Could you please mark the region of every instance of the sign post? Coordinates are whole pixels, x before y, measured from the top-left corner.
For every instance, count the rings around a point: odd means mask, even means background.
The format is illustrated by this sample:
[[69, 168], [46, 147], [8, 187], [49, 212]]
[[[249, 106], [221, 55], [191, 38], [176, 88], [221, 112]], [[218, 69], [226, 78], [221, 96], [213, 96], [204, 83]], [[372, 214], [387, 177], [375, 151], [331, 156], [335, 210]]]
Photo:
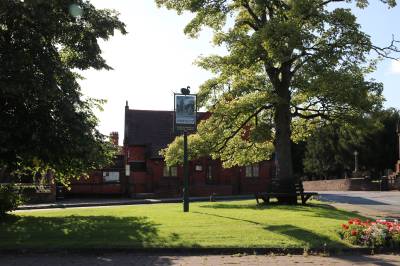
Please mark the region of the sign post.
[[184, 138], [184, 163], [184, 179], [183, 198], [183, 210], [184, 212], [188, 212], [189, 210], [189, 181], [188, 164], [188, 160], [187, 141], [187, 131], [185, 130], [183, 134]]
[[187, 138], [188, 132], [192, 132], [196, 130], [197, 115], [196, 110], [197, 110], [196, 103], [196, 95], [190, 93], [189, 86], [186, 88], [182, 88], [180, 94], [174, 93], [174, 101], [175, 115], [174, 124], [175, 132], [179, 133], [183, 132], [184, 144], [184, 152], [183, 156], [184, 168], [184, 177], [183, 200], [183, 211], [188, 213], [189, 209], [189, 178], [188, 155], [188, 149]]

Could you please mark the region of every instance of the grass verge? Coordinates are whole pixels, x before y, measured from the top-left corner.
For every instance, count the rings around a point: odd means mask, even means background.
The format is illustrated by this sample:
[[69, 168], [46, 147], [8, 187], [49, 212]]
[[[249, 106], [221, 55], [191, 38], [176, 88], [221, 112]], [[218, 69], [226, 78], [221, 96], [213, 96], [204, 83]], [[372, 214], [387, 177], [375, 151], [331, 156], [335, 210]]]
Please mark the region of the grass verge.
[[285, 206], [279, 205], [259, 206], [255, 204], [254, 200], [223, 202], [203, 202], [191, 203], [189, 213], [182, 213], [182, 204], [164, 204], [62, 209], [18, 212], [0, 221], [0, 248], [6, 249], [21, 248], [159, 248], [195, 247], [212, 248], [295, 248], [313, 249], [326, 247], [338, 249], [350, 247], [338, 237], [337, 231], [342, 223], [346, 222], [350, 218], [361, 217], [353, 213], [336, 209], [328, 205], [314, 202], [306, 206]]

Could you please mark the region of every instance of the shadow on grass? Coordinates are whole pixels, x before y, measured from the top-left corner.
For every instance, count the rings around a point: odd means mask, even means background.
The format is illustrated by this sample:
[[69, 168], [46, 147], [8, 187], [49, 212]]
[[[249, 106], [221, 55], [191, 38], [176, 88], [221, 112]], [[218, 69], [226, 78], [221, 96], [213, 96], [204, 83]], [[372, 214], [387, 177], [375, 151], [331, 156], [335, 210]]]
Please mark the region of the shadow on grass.
[[261, 204], [257, 205], [256, 203], [252, 204], [237, 204], [219, 203], [208, 205], [200, 205], [199, 207], [203, 208], [218, 209], [240, 209], [263, 210], [284, 210], [291, 211], [304, 212], [304, 215], [315, 217], [328, 218], [335, 219], [346, 220], [350, 218], [356, 218], [365, 219], [370, 218], [359, 215], [357, 212], [352, 212], [338, 209], [332, 206], [326, 204], [314, 203], [309, 203], [306, 205], [288, 205], [280, 204], [276, 202], [272, 202], [268, 204]]
[[237, 221], [239, 221], [253, 224], [258, 225], [263, 225], [263, 224], [251, 220], [243, 219], [227, 216], [220, 215], [216, 214], [207, 213], [195, 211], [191, 212], [194, 213], [204, 215], [216, 217], [221, 218]]
[[0, 222], [0, 247], [7, 248], [19, 247], [54, 248], [64, 247], [73, 248], [87, 248], [100, 247], [104, 248], [113, 247], [130, 247], [134, 248], [151, 247], [160, 247], [167, 246], [171, 244], [179, 245], [180, 238], [178, 234], [173, 233], [166, 237], [160, 236], [156, 224], [144, 217], [124, 217], [102, 216], [75, 216], [53, 217], [15, 216], [8, 216]]
[[338, 209], [336, 207], [325, 204], [313, 203], [306, 205], [297, 205], [293, 206], [287, 205], [276, 205], [276, 209], [283, 210], [304, 212], [305, 215], [312, 217], [328, 218], [331, 219], [347, 220], [351, 218], [359, 218], [364, 220], [368, 218], [360, 215], [356, 212], [354, 212]]
[[261, 205], [254, 204], [238, 204], [220, 203], [213, 203], [215, 204], [205, 205], [200, 205], [199, 207], [203, 208], [220, 209], [249, 209], [260, 210], [267, 209], [268, 207], [268, 205], [260, 204]]
[[273, 225], [264, 227], [264, 229], [272, 232], [277, 234], [284, 235], [290, 238], [293, 238], [299, 241], [304, 243], [304, 248], [308, 248], [321, 249], [322, 252], [326, 248], [347, 248], [349, 247], [340, 242], [333, 240], [326, 236], [288, 224], [284, 224], [282, 225]]

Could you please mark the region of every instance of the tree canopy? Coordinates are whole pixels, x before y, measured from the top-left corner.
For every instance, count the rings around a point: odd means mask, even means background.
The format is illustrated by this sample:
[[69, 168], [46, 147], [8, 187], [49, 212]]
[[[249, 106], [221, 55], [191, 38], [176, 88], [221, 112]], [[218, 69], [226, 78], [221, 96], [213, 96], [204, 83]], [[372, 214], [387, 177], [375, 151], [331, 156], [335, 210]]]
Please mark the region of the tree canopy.
[[95, 69], [111, 69], [102, 57], [98, 39], [107, 40], [117, 30], [124, 34], [126, 33], [125, 26], [118, 18], [118, 13], [111, 10], [97, 9], [87, 0], [56, 0], [52, 1], [32, 0], [5, 0], [0, 2], [0, 153], [0, 171], [20, 177], [26, 169], [29, 173], [52, 169], [58, 178], [78, 176], [110, 162], [113, 155], [113, 149], [107, 138], [96, 129], [98, 122], [92, 108], [101, 108], [102, 100], [85, 98], [77, 81], [80, 77], [76, 70]]
[[[195, 14], [184, 30], [189, 37], [196, 37], [204, 26], [214, 30], [213, 43], [218, 46], [224, 46], [227, 50], [226, 55], [212, 55], [198, 58], [197, 64], [203, 68], [212, 72], [214, 77], [206, 81], [199, 89], [199, 106], [203, 106], [211, 113], [211, 117], [199, 124], [197, 134], [190, 137], [193, 156], [207, 154], [220, 159], [226, 167], [248, 164], [268, 159], [274, 151], [277, 158], [277, 177], [280, 181], [282, 190], [293, 191], [294, 187], [291, 147], [291, 141], [296, 141], [306, 138], [319, 124], [337, 121], [352, 123], [361, 119], [368, 113], [381, 108], [383, 87], [381, 83], [366, 79], [366, 74], [371, 73], [375, 68], [376, 58], [383, 56], [390, 57], [392, 52], [397, 52], [396, 41], [392, 41], [388, 47], [377, 47], [371, 41], [370, 36], [364, 33], [348, 5], [355, 1], [358, 7], [365, 8], [369, 1], [333, 0], [186, 0], [155, 0], [157, 4], [175, 10], [180, 14], [187, 11]], [[180, 149], [180, 137], [163, 152], [168, 164], [180, 163], [180, 156], [176, 156]], [[382, 1], [390, 7], [395, 7], [396, 1]]]

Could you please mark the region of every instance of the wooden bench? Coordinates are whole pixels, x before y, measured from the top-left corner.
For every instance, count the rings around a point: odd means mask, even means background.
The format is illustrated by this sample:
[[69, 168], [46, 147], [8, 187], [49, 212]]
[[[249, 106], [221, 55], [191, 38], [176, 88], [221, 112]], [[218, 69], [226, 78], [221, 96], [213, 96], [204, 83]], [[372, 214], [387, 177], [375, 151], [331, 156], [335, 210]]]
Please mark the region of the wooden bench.
[[304, 190], [303, 186], [301, 182], [295, 184], [296, 189], [295, 193], [291, 193], [271, 192], [263, 192], [255, 193], [255, 197], [257, 204], [260, 204], [260, 199], [264, 202], [262, 203], [268, 204], [270, 200], [270, 198], [274, 198], [285, 197], [296, 196], [296, 197], [300, 196], [302, 205], [303, 204], [304, 206], [308, 200], [313, 196], [317, 196], [319, 194], [316, 192], [304, 192]]

